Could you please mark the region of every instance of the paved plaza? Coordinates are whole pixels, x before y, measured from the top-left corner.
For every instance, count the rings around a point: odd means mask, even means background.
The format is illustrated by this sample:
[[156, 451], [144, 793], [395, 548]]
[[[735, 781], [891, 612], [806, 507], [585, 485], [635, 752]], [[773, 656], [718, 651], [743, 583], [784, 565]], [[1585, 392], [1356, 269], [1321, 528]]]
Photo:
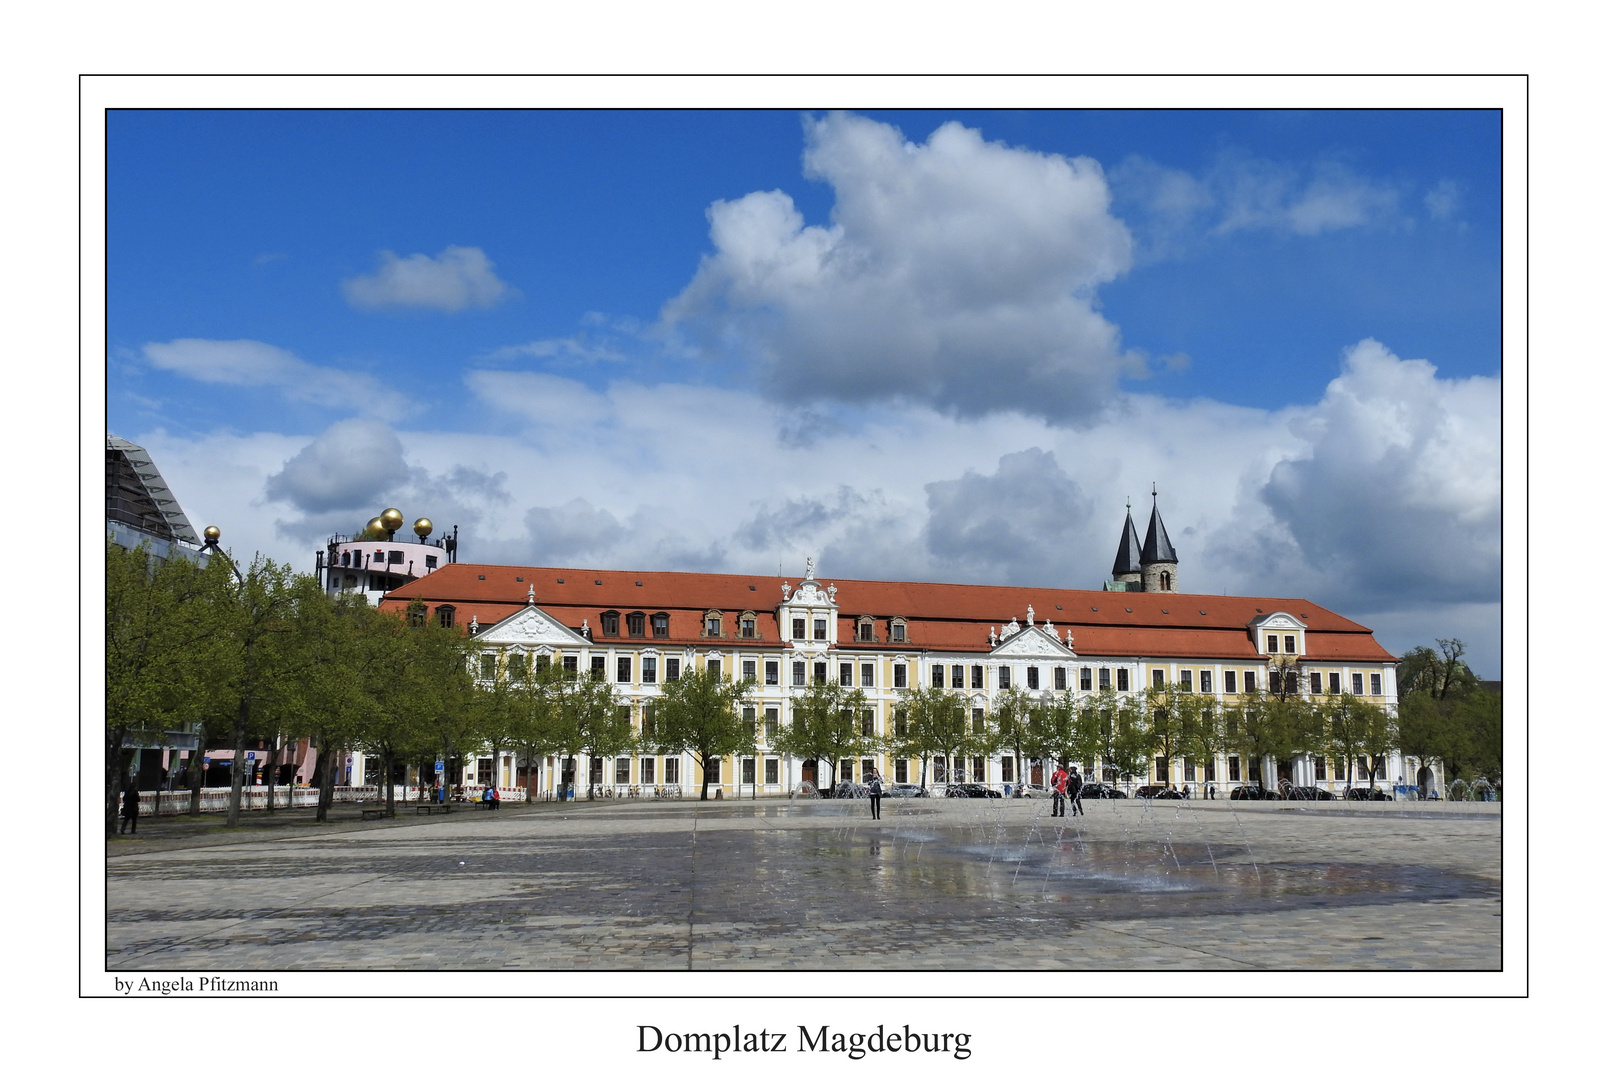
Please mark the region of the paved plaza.
[[871, 821], [865, 801], [604, 802], [542, 805], [359, 824], [351, 808], [337, 807], [331, 825], [281, 812], [273, 826], [225, 834], [216, 823], [144, 819], [140, 838], [107, 845], [107, 970], [828, 970], [853, 962], [903, 969], [1312, 970], [1495, 970], [1501, 968], [1500, 804], [1088, 802], [1085, 817], [1051, 818], [1046, 801], [887, 799], [882, 821]]

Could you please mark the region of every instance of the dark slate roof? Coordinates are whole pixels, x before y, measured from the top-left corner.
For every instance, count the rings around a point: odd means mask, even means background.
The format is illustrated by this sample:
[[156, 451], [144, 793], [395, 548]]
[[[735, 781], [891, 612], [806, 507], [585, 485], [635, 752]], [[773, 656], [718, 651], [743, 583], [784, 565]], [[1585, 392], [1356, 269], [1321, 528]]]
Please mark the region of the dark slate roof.
[[1141, 547], [1136, 528], [1132, 519], [1130, 510], [1127, 516], [1123, 533], [1111, 573], [1114, 578], [1126, 574], [1137, 574], [1142, 572], [1141, 561]]
[[1167, 562], [1177, 563], [1176, 552], [1171, 544], [1159, 514], [1159, 508], [1153, 504], [1153, 509], [1142, 551], [1141, 558], [1144, 563]]

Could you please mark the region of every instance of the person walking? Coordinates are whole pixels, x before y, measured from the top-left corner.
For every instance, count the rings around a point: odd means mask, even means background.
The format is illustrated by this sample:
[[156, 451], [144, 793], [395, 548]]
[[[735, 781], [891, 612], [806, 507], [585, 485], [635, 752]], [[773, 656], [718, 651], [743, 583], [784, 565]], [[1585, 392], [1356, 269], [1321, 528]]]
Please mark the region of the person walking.
[[883, 788], [880, 773], [873, 770], [867, 784], [872, 818], [879, 821]]
[[1084, 811], [1081, 801], [1082, 778], [1074, 766], [1067, 780], [1067, 796], [1073, 816], [1083, 815]]
[[131, 781], [129, 785], [123, 792], [123, 796], [119, 834], [123, 834], [126, 828], [129, 833], [137, 835], [137, 824], [139, 813], [139, 793], [137, 784]]
[[1051, 778], [1052, 794], [1052, 816], [1066, 816], [1066, 794], [1069, 776], [1064, 767], [1059, 764]]

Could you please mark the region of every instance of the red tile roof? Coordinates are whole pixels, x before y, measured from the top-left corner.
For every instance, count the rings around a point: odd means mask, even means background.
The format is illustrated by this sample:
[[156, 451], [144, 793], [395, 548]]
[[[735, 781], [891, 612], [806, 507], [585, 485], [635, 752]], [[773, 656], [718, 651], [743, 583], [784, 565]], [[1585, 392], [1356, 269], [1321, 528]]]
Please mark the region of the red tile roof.
[[[1001, 629], [1014, 618], [1025, 625], [1027, 606], [1033, 605], [1036, 623], [1051, 620], [1060, 637], [1071, 628], [1076, 653], [1090, 655], [1257, 659], [1259, 654], [1246, 625], [1277, 610], [1292, 614], [1306, 624], [1308, 658], [1334, 661], [1391, 662], [1394, 658], [1373, 639], [1370, 629], [1306, 600], [1171, 593], [1121, 593], [1029, 587], [823, 579], [837, 586], [840, 648], [987, 652], [989, 628]], [[776, 610], [785, 578], [762, 575], [544, 568], [453, 563], [385, 595], [382, 607], [404, 606], [416, 596], [431, 605], [454, 604], [458, 626], [466, 625], [472, 615], [485, 628], [523, 607], [531, 587], [539, 607], [573, 628], [586, 620], [601, 643], [600, 613], [608, 611], [670, 614], [670, 638], [623, 639], [662, 644], [710, 644], [700, 636], [703, 613], [713, 609], [725, 615], [723, 646], [788, 647], [776, 623]], [[853, 642], [854, 621], [863, 614], [876, 618], [876, 645]], [[743, 611], [754, 611], [760, 638], [755, 644], [736, 637], [738, 618]], [[888, 618], [905, 617], [908, 641], [897, 646], [888, 641]]]

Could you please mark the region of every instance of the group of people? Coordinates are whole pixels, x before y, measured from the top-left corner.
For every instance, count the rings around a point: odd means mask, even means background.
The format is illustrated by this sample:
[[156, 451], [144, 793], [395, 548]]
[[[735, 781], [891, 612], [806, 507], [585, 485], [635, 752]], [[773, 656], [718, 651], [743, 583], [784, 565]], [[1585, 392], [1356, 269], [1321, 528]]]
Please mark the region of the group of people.
[[1058, 765], [1051, 778], [1052, 802], [1051, 816], [1067, 816], [1067, 808], [1069, 801], [1072, 809], [1073, 816], [1084, 815], [1081, 799], [1082, 779], [1075, 766], [1069, 771], [1063, 766]]

